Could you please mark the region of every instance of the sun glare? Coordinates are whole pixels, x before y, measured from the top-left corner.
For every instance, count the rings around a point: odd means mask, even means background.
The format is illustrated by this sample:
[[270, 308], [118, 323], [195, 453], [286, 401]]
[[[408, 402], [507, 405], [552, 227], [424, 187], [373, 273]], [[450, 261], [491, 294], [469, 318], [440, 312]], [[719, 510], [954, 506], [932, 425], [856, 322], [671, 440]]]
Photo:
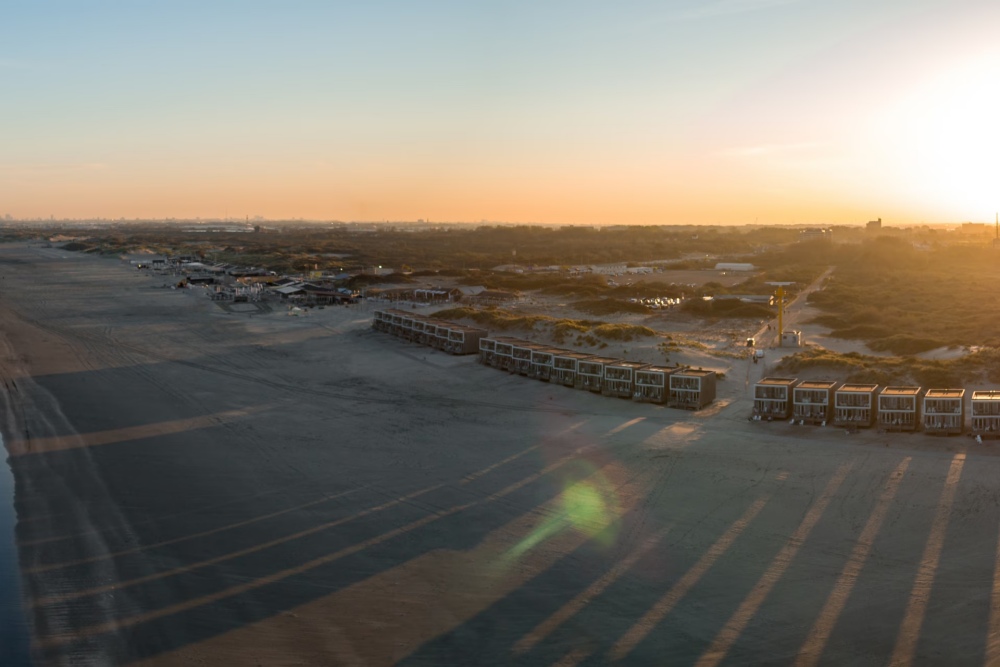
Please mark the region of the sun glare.
[[904, 171], [915, 181], [908, 185], [923, 192], [935, 204], [970, 218], [987, 217], [1000, 206], [1000, 97], [1000, 53], [966, 62], [945, 72], [907, 98], [887, 121], [898, 124], [894, 134], [900, 142], [895, 148], [903, 159], [913, 159]]

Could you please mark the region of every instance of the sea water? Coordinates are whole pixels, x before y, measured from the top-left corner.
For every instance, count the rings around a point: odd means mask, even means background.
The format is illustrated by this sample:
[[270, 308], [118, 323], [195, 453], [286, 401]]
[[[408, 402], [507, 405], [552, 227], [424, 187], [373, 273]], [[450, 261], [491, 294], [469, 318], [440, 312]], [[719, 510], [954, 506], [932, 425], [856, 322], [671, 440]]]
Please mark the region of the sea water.
[[[23, 607], [18, 555], [15, 540], [14, 480], [8, 458], [0, 466], [0, 665], [7, 667], [17, 667], [30, 664], [29, 628]], [[5, 451], [0, 440], [0, 452]]]

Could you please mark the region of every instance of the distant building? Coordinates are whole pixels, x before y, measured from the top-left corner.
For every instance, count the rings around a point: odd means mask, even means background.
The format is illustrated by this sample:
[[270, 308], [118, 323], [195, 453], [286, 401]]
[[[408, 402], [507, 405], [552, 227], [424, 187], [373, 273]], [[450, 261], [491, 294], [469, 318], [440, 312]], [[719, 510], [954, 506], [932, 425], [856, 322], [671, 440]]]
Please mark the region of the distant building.
[[728, 263], [724, 262], [715, 264], [715, 270], [720, 271], [753, 271], [757, 269], [752, 263]]
[[869, 221], [866, 226], [867, 231], [874, 232], [880, 231], [882, 227], [882, 222], [881, 218], [877, 218], [879, 219], [873, 221]]
[[417, 288], [413, 290], [413, 298], [417, 301], [432, 303], [448, 302], [455, 301], [461, 298], [462, 292], [457, 288], [429, 287], [427, 288]]
[[627, 266], [625, 263], [616, 263], [618, 264], [598, 265], [591, 265], [590, 268], [591, 272], [595, 274], [614, 275], [619, 275], [626, 272]]
[[815, 240], [828, 241], [832, 240], [832, 229], [828, 228], [808, 228], [799, 231], [799, 242], [817, 241]]
[[137, 268], [165, 268], [167, 265], [167, 259], [165, 256], [145, 253], [131, 254], [123, 255], [122, 259]]
[[791, 330], [789, 331], [785, 331], [781, 333], [780, 347], [801, 347], [801, 331], [795, 330]]
[[460, 292], [463, 297], [470, 297], [477, 296], [488, 289], [484, 286], [478, 285], [480, 286], [460, 286], [457, 288]]

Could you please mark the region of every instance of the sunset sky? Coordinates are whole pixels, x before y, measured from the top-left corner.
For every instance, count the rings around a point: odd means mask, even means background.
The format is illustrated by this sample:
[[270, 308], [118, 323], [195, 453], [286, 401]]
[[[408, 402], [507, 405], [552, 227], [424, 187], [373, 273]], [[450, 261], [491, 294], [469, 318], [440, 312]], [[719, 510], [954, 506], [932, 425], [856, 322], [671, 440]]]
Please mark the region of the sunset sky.
[[493, 221], [602, 224], [859, 223], [881, 216], [887, 224], [992, 220], [1000, 204], [1000, 2], [977, 0], [748, 0], [423, 2], [189, 1], [59, 2], [8, 0], [0, 11], [0, 216], [76, 218], [250, 217], [361, 220]]

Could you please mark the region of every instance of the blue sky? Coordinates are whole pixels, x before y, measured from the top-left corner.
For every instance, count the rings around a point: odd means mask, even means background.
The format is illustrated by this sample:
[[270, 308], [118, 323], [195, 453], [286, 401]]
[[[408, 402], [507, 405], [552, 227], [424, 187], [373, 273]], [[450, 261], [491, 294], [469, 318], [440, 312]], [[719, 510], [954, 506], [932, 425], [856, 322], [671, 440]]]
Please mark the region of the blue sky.
[[[6, 2], [0, 13], [0, 78], [5, 100], [0, 111], [0, 211], [22, 216], [185, 217], [236, 214], [333, 219], [410, 219], [636, 223], [860, 222], [874, 215], [906, 222], [988, 218], [997, 205], [993, 192], [938, 191], [932, 186], [957, 168], [988, 170], [984, 149], [993, 148], [987, 126], [956, 137], [947, 124], [962, 123], [961, 98], [988, 105], [998, 77], [993, 38], [1000, 12], [984, 1], [711, 0], [704, 2]], [[942, 90], [958, 109], [939, 107]], [[950, 89], [947, 81], [964, 77], [965, 88]]]

